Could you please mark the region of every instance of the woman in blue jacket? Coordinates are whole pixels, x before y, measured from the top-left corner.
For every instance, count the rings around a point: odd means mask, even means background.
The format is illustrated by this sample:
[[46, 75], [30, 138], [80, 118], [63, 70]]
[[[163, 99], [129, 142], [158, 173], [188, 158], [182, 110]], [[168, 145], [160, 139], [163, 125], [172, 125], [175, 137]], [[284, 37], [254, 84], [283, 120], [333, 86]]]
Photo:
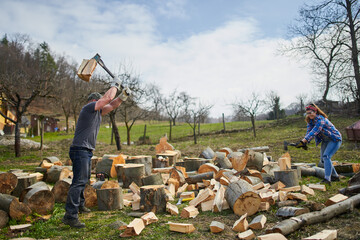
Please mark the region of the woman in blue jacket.
[[325, 178], [320, 182], [332, 185], [331, 184], [331, 181], [338, 181], [339, 177], [332, 163], [331, 159], [332, 157], [340, 147], [342, 142], [342, 137], [339, 131], [335, 127], [328, 119], [327, 115], [317, 106], [315, 104], [311, 104], [306, 107], [306, 116], [305, 120], [307, 123], [307, 132], [305, 136], [297, 147], [308, 144], [315, 137], [316, 147], [321, 141], [320, 161], [324, 164], [325, 172]]

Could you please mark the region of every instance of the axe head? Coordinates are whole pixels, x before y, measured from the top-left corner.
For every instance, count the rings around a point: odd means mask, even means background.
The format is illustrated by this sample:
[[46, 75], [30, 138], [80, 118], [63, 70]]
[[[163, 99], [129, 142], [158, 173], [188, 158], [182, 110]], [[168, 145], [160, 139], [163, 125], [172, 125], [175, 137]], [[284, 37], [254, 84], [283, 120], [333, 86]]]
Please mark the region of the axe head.
[[97, 65], [97, 63], [96, 59], [93, 58], [89, 60], [84, 58], [77, 72], [77, 74], [79, 77], [81, 79], [87, 82], [89, 82], [92, 75]]

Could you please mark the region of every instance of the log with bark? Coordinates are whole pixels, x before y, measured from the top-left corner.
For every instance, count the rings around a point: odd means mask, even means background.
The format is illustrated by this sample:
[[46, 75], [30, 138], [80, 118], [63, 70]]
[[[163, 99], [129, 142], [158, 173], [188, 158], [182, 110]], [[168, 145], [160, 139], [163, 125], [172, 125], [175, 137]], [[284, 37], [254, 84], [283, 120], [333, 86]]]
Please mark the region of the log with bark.
[[340, 189], [339, 192], [340, 193], [348, 196], [352, 196], [357, 194], [360, 193], [360, 184], [356, 185], [354, 185], [344, 188]]
[[212, 221], [210, 225], [210, 231], [213, 233], [219, 233], [223, 231], [224, 231], [225, 227], [226, 226], [222, 223], [217, 221]]
[[146, 176], [141, 179], [142, 183], [143, 186], [148, 185], [159, 185], [163, 184], [163, 181], [160, 173], [155, 173], [157, 174], [151, 174], [153, 175]]
[[48, 187], [43, 184], [35, 184], [29, 187], [32, 188], [25, 194], [23, 202], [29, 206], [32, 211], [41, 215], [45, 215], [50, 213], [53, 211], [55, 203], [55, 198], [53, 194], [49, 189]]
[[10, 172], [0, 172], [0, 193], [6, 194], [10, 194], [16, 187], [18, 183], [18, 179], [15, 174], [14, 174]]
[[299, 185], [299, 181], [297, 175], [297, 171], [292, 169], [288, 170], [280, 171], [275, 171], [274, 173], [275, 177], [275, 181], [281, 181], [286, 187], [290, 187]]
[[188, 184], [194, 184], [200, 182], [202, 182], [204, 180], [208, 180], [214, 178], [214, 172], [210, 171], [211, 172], [207, 172], [200, 174], [195, 175], [191, 175], [189, 176], [185, 179]]
[[91, 186], [92, 185], [86, 184], [84, 191], [85, 205], [87, 207], [94, 207], [98, 205], [97, 200], [97, 196], [96, 189]]
[[166, 201], [167, 203], [166, 195], [164, 187], [164, 185], [147, 185], [149, 186], [144, 186], [140, 187], [140, 210], [142, 211], [149, 212], [151, 211], [155, 213], [162, 212], [166, 212]]
[[220, 168], [224, 169], [228, 169], [232, 168], [232, 164], [230, 160], [226, 157], [226, 153], [222, 152], [216, 152], [216, 157], [214, 161], [214, 163], [220, 167]]
[[360, 194], [358, 194], [352, 197], [351, 197], [346, 200], [336, 204], [327, 207], [322, 209], [321, 211], [317, 211], [303, 214], [293, 218], [287, 219], [277, 224], [271, 228], [266, 230], [267, 233], [280, 233], [284, 235], [287, 235], [297, 230], [303, 226], [327, 221], [339, 215], [350, 211], [360, 204]]
[[316, 170], [313, 168], [312, 167], [300, 166], [301, 174], [303, 176], [315, 176], [316, 174]]
[[22, 202], [24, 201], [25, 196], [31, 189], [36, 188], [40, 188], [46, 190], [50, 190], [49, 186], [44, 182], [42, 181], [38, 181], [40, 182], [37, 182], [29, 186], [22, 191], [19, 197], [19, 201]]
[[72, 183], [72, 179], [66, 178], [56, 182], [54, 186], [51, 190], [55, 198], [55, 202], [61, 203], [65, 203], [67, 199], [67, 195], [71, 184]]
[[0, 210], [4, 211], [9, 215], [11, 219], [20, 220], [25, 216], [25, 217], [31, 214], [31, 210], [28, 205], [18, 201], [18, 199], [14, 196], [13, 196], [6, 194], [0, 194]]
[[168, 162], [167, 166], [172, 166], [178, 161], [178, 157], [180, 154], [179, 152], [175, 151], [168, 151], [170, 150], [167, 151], [163, 153], [156, 154], [156, 159], [160, 159], [158, 158], [163, 157], [165, 160], [166, 158]]
[[106, 173], [109, 177], [111, 173], [111, 169], [113, 164], [113, 158], [115, 158], [119, 155], [113, 155], [105, 154], [104, 156], [103, 154], [102, 160], [97, 163], [96, 168], [96, 173]]
[[118, 187], [120, 188], [110, 188], [100, 189], [96, 190], [97, 196], [98, 209], [102, 211], [109, 211], [123, 208], [123, 203], [122, 188]]
[[126, 163], [140, 164], [144, 164], [145, 177], [151, 175], [152, 167], [152, 157], [150, 156], [141, 155], [139, 156], [130, 156], [125, 159]]
[[255, 169], [259, 171], [261, 171], [263, 167], [264, 159], [264, 154], [259, 152], [255, 152], [251, 150], [249, 152], [249, 159], [248, 159], [246, 167], [251, 169]]
[[360, 172], [357, 173], [349, 179], [348, 184], [348, 186], [351, 186], [360, 184]]
[[230, 206], [234, 213], [240, 216], [246, 213], [250, 216], [257, 212], [260, 206], [261, 200], [258, 194], [253, 190], [251, 185], [247, 182], [241, 179], [237, 181], [229, 184], [225, 192], [225, 198]]
[[213, 163], [211, 159], [197, 158], [184, 158], [184, 166], [188, 172], [191, 171], [198, 171], [199, 167], [204, 164], [207, 163]]
[[125, 164], [122, 167], [123, 174], [122, 175], [123, 187], [126, 188], [133, 182], [134, 182], [139, 186], [141, 186], [141, 179], [145, 174], [144, 164]]
[[213, 164], [209, 163], [208, 163], [201, 165], [198, 170], [199, 175], [201, 173], [210, 172], [214, 172], [216, 174], [219, 170], [219, 168]]
[[2, 210], [0, 210], [0, 229], [1, 229], [7, 225], [9, 221], [9, 217], [8, 213]]
[[46, 178], [46, 182], [51, 183], [55, 183], [58, 181], [69, 177], [71, 172], [68, 167], [64, 166], [59, 166], [55, 165], [53, 166], [47, 170]]
[[285, 218], [297, 216], [302, 214], [310, 212], [308, 208], [302, 208], [296, 207], [286, 206], [278, 209], [276, 213], [276, 216]]
[[241, 171], [245, 169], [249, 156], [249, 151], [245, 151], [245, 153], [239, 152], [233, 152], [228, 155], [228, 159], [230, 160], [232, 164], [232, 168], [236, 170], [237, 171]]
[[16, 188], [12, 191], [11, 195], [13, 195], [17, 197], [21, 197], [20, 196], [24, 189], [25, 189], [34, 184], [37, 180], [35, 176], [26, 175], [22, 175], [17, 177], [17, 184]]
[[245, 152], [247, 150], [251, 150], [257, 152], [268, 152], [270, 151], [269, 146], [262, 146], [258, 147], [254, 147], [241, 149], [236, 150], [239, 152]]
[[214, 159], [215, 157], [215, 152], [209, 147], [207, 147], [200, 155], [199, 157], [201, 158], [210, 159]]

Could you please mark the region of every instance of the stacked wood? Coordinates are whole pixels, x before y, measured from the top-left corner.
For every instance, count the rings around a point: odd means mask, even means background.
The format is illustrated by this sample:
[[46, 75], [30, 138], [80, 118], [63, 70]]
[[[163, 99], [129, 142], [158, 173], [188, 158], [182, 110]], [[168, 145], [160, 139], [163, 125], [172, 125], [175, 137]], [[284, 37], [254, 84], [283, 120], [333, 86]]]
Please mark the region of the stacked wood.
[[215, 157], [215, 152], [209, 147], [207, 147], [200, 155], [199, 157], [201, 158], [210, 159], [214, 159]]
[[139, 156], [128, 156], [126, 159], [126, 163], [140, 164], [144, 164], [145, 176], [147, 176], [151, 175], [152, 167], [152, 157], [150, 156], [141, 155]]
[[31, 210], [28, 205], [18, 201], [18, 199], [14, 196], [13, 196], [6, 194], [1, 194], [0, 192], [0, 210], [4, 211], [9, 215], [11, 219], [20, 220], [25, 216], [25, 217], [31, 214]]
[[158, 213], [159, 212], [166, 212], [166, 196], [165, 192], [164, 187], [163, 185], [147, 185], [149, 186], [144, 186], [140, 187], [140, 198], [141, 196], [140, 205], [140, 209], [141, 211]]
[[241, 240], [251, 240], [255, 238], [256, 237], [252, 230], [250, 229], [246, 231], [241, 233], [238, 233], [237, 237]]
[[7, 225], [9, 221], [9, 217], [8, 213], [2, 210], [0, 210], [0, 229], [1, 229]]
[[51, 183], [56, 183], [56, 182], [65, 178], [68, 178], [71, 174], [71, 172], [68, 167], [64, 166], [59, 166], [55, 165], [53, 166], [47, 170], [46, 178], [46, 182]]
[[138, 236], [145, 227], [144, 221], [140, 218], [136, 218], [130, 223], [128, 224], [124, 232], [120, 234], [120, 237], [125, 237]]
[[13, 195], [17, 197], [21, 197], [20, 196], [24, 189], [25, 189], [34, 184], [37, 180], [35, 176], [31, 176], [28, 174], [24, 175], [21, 175], [17, 177], [17, 184], [16, 186], [11, 193], [11, 195]]
[[174, 205], [169, 202], [167, 202], [166, 205], [166, 211], [170, 213], [172, 215], [176, 215], [176, 217], [179, 213], [179, 211], [176, 205]]
[[112, 161], [113, 160], [111, 164], [110, 175], [108, 175], [112, 178], [116, 178], [117, 176], [117, 172], [116, 165], [119, 164], [125, 164], [125, 162], [124, 155], [121, 154], [116, 157], [112, 157]]
[[302, 214], [310, 212], [308, 208], [303, 208], [287, 206], [285, 207], [283, 207], [279, 208], [277, 212], [276, 211], [276, 216], [285, 218], [297, 216]]
[[55, 198], [53, 194], [50, 190], [48, 186], [43, 182], [39, 182], [30, 186], [26, 189], [27, 193], [24, 196], [23, 202], [28, 205], [30, 209], [34, 212], [39, 214], [44, 215], [48, 214], [52, 212], [55, 204]]
[[212, 221], [210, 225], [210, 231], [213, 233], [218, 233], [222, 232], [225, 228], [225, 225], [223, 223], [216, 221]]
[[171, 231], [183, 233], [190, 233], [195, 231], [195, 226], [194, 228], [193, 224], [180, 223], [174, 223], [170, 222], [168, 223], [169, 225], [169, 230]]
[[92, 185], [86, 184], [84, 191], [85, 205], [85, 207], [94, 207], [98, 205], [97, 200], [97, 196], [96, 189], [91, 186]]
[[199, 213], [198, 209], [195, 206], [191, 205], [182, 209], [181, 214], [180, 213], [181, 218], [195, 218]]
[[290, 170], [276, 171], [274, 173], [275, 177], [275, 181], [281, 181], [286, 187], [290, 187], [299, 185], [299, 183], [297, 175], [297, 171], [292, 169], [288, 169]]
[[150, 224], [158, 221], [158, 219], [154, 213], [153, 212], [149, 212], [147, 213], [142, 216], [141, 217], [142, 221], [143, 220], [145, 226], [149, 225]]
[[263, 229], [267, 220], [268, 219], [264, 216], [266, 215], [259, 215], [257, 216], [253, 219], [249, 225], [249, 228], [256, 230], [261, 229]]
[[15, 174], [8, 172], [0, 172], [0, 193], [6, 194], [10, 194], [16, 187], [18, 183], [18, 179]]
[[108, 175], [109, 177], [111, 174], [111, 169], [113, 165], [113, 159], [119, 156], [117, 155], [112, 155], [106, 154], [102, 157], [101, 161], [98, 162], [96, 166], [96, 173], [104, 173]]
[[314, 235], [309, 237], [303, 238], [303, 240], [333, 240], [337, 239], [337, 230], [324, 230]]
[[67, 195], [71, 184], [73, 179], [67, 178], [55, 182], [57, 183], [55, 184], [51, 191], [53, 193], [55, 200], [55, 202], [61, 203], [65, 203], [67, 199]]
[[163, 181], [160, 173], [155, 173], [157, 174], [152, 174], [148, 176], [146, 176], [141, 179], [142, 183], [143, 186], [148, 185], [159, 185], [163, 184]]
[[246, 218], [247, 217], [247, 213], [246, 213], [240, 217], [233, 225], [232, 230], [238, 232], [243, 232], [247, 230], [248, 228], [248, 222]]
[[109, 211], [123, 208], [123, 203], [122, 188], [118, 187], [119, 188], [108, 188], [100, 189], [96, 190], [97, 196], [98, 209], [101, 211]]
[[141, 186], [141, 180], [144, 175], [145, 175], [144, 164], [124, 164], [122, 167], [122, 172], [123, 172], [122, 176], [123, 186], [124, 188], [128, 188], [129, 185], [133, 182], [134, 182], [139, 186]]
[[336, 195], [330, 198], [326, 201], [325, 205], [328, 206], [341, 202], [347, 199], [348, 199], [348, 197], [342, 194], [336, 194]]
[[275, 232], [280, 233], [284, 235], [287, 235], [295, 231], [303, 226], [327, 221], [332, 218], [346, 212], [350, 211], [355, 207], [360, 204], [360, 194], [358, 194], [352, 197], [351, 197], [344, 201], [332, 205], [324, 208], [320, 211], [311, 212], [300, 215], [294, 218], [287, 219], [277, 224], [271, 228], [266, 230], [267, 233], [271, 233]]
[[236, 182], [229, 184], [225, 192], [225, 198], [230, 206], [234, 213], [240, 216], [246, 213], [250, 216], [257, 212], [260, 206], [261, 200], [258, 194], [254, 192], [251, 185], [243, 180], [241, 179]]

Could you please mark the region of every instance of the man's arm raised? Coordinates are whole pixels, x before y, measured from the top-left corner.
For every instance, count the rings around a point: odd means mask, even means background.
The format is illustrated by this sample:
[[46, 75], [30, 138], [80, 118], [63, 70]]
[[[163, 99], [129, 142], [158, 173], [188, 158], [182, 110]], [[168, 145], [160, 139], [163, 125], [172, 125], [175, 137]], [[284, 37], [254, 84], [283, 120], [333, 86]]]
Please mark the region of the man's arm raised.
[[113, 100], [116, 95], [117, 91], [117, 89], [116, 87], [112, 87], [103, 95], [104, 96], [97, 101], [96, 102], [95, 107], [95, 111], [101, 110], [102, 109]]
[[131, 90], [127, 88], [124, 88], [119, 96], [109, 103], [102, 108], [102, 112], [101, 113], [103, 116], [110, 112], [116, 108], [119, 107], [122, 102], [126, 101], [129, 95], [131, 95]]

